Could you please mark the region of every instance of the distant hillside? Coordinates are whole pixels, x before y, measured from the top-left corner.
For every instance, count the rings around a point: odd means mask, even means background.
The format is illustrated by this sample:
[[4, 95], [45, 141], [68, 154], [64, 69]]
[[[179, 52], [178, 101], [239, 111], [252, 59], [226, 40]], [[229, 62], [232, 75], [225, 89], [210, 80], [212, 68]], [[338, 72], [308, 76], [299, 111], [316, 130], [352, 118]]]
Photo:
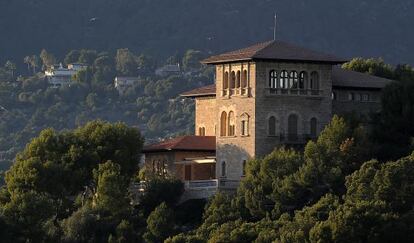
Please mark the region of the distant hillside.
[[414, 34], [412, 30], [414, 21], [414, 5], [412, 0], [351, 0], [343, 1], [321, 0], [314, 1], [302, 0], [280, 0], [276, 1], [264, 0], [215, 0], [201, 1], [179, 0], [45, 0], [40, 1], [30, 0], [1, 0], [0, 5], [0, 62], [10, 59], [16, 62], [21, 62], [24, 55], [29, 53], [38, 54], [43, 47], [60, 57], [70, 49], [91, 48], [99, 50], [112, 50], [123, 47], [127, 47], [136, 52], [144, 52], [155, 56], [166, 57], [190, 48], [194, 48], [214, 52], [240, 47], [255, 42], [272, 38], [273, 15], [276, 10], [278, 14], [278, 38], [298, 44], [346, 57], [361, 56], [383, 57], [387, 62], [414, 64]]

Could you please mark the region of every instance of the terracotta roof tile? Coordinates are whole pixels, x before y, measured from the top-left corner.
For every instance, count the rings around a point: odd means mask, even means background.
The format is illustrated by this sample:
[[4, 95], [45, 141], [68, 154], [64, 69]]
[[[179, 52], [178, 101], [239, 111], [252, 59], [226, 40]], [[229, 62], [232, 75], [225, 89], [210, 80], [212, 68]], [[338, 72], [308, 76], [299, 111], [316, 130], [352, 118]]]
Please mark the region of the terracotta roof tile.
[[191, 90], [181, 94], [181, 96], [186, 97], [194, 97], [211, 96], [215, 96], [216, 94], [216, 85], [214, 84], [206, 86], [205, 86]]
[[339, 87], [360, 88], [382, 89], [382, 88], [394, 81], [387, 79], [368, 74], [353, 71], [340, 68], [341, 67], [333, 67], [332, 76], [333, 86]]
[[277, 60], [292, 61], [315, 62], [342, 63], [346, 62], [346, 60], [335, 56], [293, 45], [285, 42], [279, 41], [270, 41], [261, 43], [245, 48], [210, 57], [202, 61], [202, 63], [207, 64], [213, 64], [229, 62], [251, 60]]
[[182, 136], [179, 137], [163, 141], [159, 143], [150, 145], [144, 147], [143, 152], [153, 152], [178, 150], [179, 151], [189, 151], [187, 150], [196, 151], [216, 151], [216, 140], [215, 136]]

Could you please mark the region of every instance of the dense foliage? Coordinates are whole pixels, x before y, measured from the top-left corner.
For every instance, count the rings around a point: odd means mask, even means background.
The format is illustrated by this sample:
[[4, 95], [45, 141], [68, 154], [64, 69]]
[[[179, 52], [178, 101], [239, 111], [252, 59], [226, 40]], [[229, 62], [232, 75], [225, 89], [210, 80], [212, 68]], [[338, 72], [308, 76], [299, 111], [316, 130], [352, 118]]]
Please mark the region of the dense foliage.
[[[40, 71], [49, 67], [57, 61], [53, 54], [43, 50], [39, 56], [27, 56], [27, 68], [15, 70], [15, 65], [9, 62], [0, 68], [0, 153], [9, 163], [20, 149], [42, 130], [50, 127], [58, 130], [74, 128], [91, 120], [98, 119], [114, 122], [121, 121], [138, 128], [144, 133], [148, 141], [184, 133], [193, 133], [193, 114], [194, 106], [191, 100], [183, 100], [177, 96], [181, 93], [203, 85], [209, 84], [213, 81], [211, 69], [199, 66], [199, 61], [203, 55], [198, 51], [190, 50], [183, 54], [174, 56], [156, 66], [153, 58], [143, 55], [137, 55], [126, 49], [120, 49], [113, 55], [106, 52], [99, 53], [93, 50], [71, 50], [63, 60], [58, 60], [66, 63], [79, 62], [88, 64], [88, 69], [80, 71], [73, 76], [74, 81], [71, 85], [58, 88], [50, 87]], [[139, 80], [122, 95], [114, 87], [114, 76], [134, 76]], [[167, 63], [181, 64], [185, 66], [180, 74], [161, 77], [154, 74], [155, 67], [161, 67]], [[3, 162], [0, 166], [4, 169], [9, 166]]]
[[308, 143], [303, 154], [290, 149], [281, 148], [264, 158], [250, 161], [247, 170], [247, 175], [240, 186], [236, 195], [217, 194], [211, 201], [205, 211], [203, 223], [198, 229], [171, 237], [166, 242], [172, 243], [185, 242], [410, 242], [413, 236], [412, 232], [414, 198], [412, 193], [414, 189], [414, 153], [400, 159], [383, 163], [373, 160], [365, 162], [367, 155], [365, 148], [363, 128], [350, 128], [342, 118], [334, 117], [332, 121], [325, 129], [317, 141]]
[[373, 124], [373, 129], [371, 139], [375, 146], [375, 153], [379, 159], [383, 160], [392, 159], [396, 159], [407, 154], [414, 149], [414, 95], [414, 69], [410, 65], [402, 64], [395, 66], [387, 64], [381, 59], [368, 59], [356, 58], [351, 61], [343, 65], [343, 68], [350, 69], [355, 71], [362, 72], [381, 77], [391, 79], [396, 81], [389, 85], [383, 89], [381, 98], [382, 106], [381, 113], [369, 118], [369, 123]]

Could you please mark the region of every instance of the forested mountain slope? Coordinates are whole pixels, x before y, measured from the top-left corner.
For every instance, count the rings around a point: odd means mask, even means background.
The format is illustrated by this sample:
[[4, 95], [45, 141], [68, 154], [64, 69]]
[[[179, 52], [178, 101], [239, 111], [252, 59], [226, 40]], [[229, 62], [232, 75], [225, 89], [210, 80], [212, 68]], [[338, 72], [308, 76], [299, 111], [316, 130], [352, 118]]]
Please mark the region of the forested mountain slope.
[[136, 52], [165, 57], [191, 48], [214, 52], [241, 47], [251, 43], [272, 38], [273, 14], [278, 12], [278, 38], [346, 57], [363, 56], [380, 56], [390, 63], [414, 63], [414, 34], [411, 27], [414, 22], [414, 3], [410, 0], [354, 0], [342, 1], [320, 0], [315, 1], [299, 0], [217, 0], [201, 1], [179, 0], [76, 0], [69, 1], [58, 0], [1, 0], [0, 5], [0, 62], [7, 60], [17, 62], [29, 53], [36, 54], [44, 47], [59, 57], [63, 56], [68, 50], [85, 48], [100, 50], [113, 50], [126, 47]]

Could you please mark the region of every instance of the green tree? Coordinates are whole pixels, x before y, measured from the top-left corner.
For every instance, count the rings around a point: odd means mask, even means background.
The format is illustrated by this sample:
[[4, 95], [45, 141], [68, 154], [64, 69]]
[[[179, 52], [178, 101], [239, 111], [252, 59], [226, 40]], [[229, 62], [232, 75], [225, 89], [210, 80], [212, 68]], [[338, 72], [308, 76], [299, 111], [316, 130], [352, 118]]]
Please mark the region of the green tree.
[[31, 69], [31, 56], [25, 56], [24, 58], [24, 62], [27, 66], [28, 71], [32, 70]]
[[134, 228], [133, 229], [133, 225], [130, 222], [126, 220], [122, 220], [116, 228], [114, 237], [112, 234], [108, 240], [108, 243], [123, 243], [134, 242], [138, 242], [138, 238]]
[[43, 49], [40, 54], [40, 58], [43, 64], [43, 69], [45, 69], [49, 68], [55, 64], [56, 64], [56, 60], [55, 56], [51, 53], [48, 52], [44, 49]]
[[65, 219], [61, 222], [63, 233], [62, 240], [69, 242], [106, 242], [110, 234], [113, 229], [113, 224], [106, 218], [102, 212], [92, 209], [88, 205], [80, 208], [76, 211], [69, 217]]
[[129, 207], [129, 198], [127, 197], [128, 189], [129, 184], [127, 178], [121, 174], [121, 168], [119, 164], [112, 163], [111, 160], [107, 162], [99, 165], [99, 168], [94, 170], [94, 176], [97, 183], [97, 187], [96, 192], [94, 199], [94, 203], [99, 210], [105, 210], [110, 212], [114, 215], [119, 215], [124, 213], [128, 211]]
[[161, 178], [156, 177], [154, 178], [146, 178], [145, 193], [141, 197], [139, 206], [143, 211], [145, 216], [151, 212], [160, 204], [164, 202], [171, 207], [176, 204], [184, 191], [184, 187], [183, 183], [179, 180], [175, 179]]
[[115, 59], [116, 65], [116, 69], [119, 74], [129, 76], [133, 76], [136, 74], [137, 70], [137, 63], [135, 55], [127, 49], [118, 49], [116, 55]]
[[58, 133], [51, 129], [44, 130], [38, 137], [33, 139], [31, 143], [27, 145], [26, 149], [17, 156], [14, 164], [6, 174], [6, 181], [7, 189], [11, 195], [33, 190], [42, 193], [48, 193], [54, 198], [64, 200], [83, 191], [85, 186], [90, 186], [93, 181], [92, 174], [93, 169], [97, 169], [99, 164], [109, 160], [116, 164], [120, 164], [121, 174], [129, 179], [137, 170], [139, 161], [139, 154], [142, 147], [142, 139], [139, 133], [136, 129], [127, 127], [125, 124], [121, 123], [112, 124], [100, 121], [90, 122], [84, 126], [74, 130]]
[[248, 162], [246, 170], [246, 176], [239, 187], [238, 196], [242, 198], [251, 215], [257, 218], [261, 218], [271, 211], [274, 203], [271, 201], [270, 196], [272, 193], [274, 185], [287, 176], [297, 171], [300, 166], [304, 163], [302, 155], [292, 149], [280, 148], [270, 154], [263, 159], [252, 160]]
[[10, 61], [7, 61], [4, 66], [6, 70], [8, 70], [10, 72], [12, 79], [14, 79], [16, 67], [16, 64]]
[[155, 68], [155, 61], [150, 57], [146, 55], [142, 54], [136, 58], [136, 60], [138, 72], [141, 75], [148, 75], [154, 72]]
[[81, 63], [89, 65], [89, 66], [92, 65], [97, 57], [97, 52], [94, 50], [90, 50], [82, 49], [79, 54], [78, 62]]
[[152, 243], [162, 242], [170, 236], [176, 232], [174, 221], [174, 212], [168, 207], [166, 203], [162, 203], [147, 217], [147, 227], [146, 232], [143, 237], [145, 241], [149, 243], [154, 242]]
[[183, 67], [188, 70], [191, 69], [199, 69], [201, 66], [200, 61], [202, 60], [203, 56], [202, 52], [200, 51], [190, 49], [189, 51], [188, 49], [184, 55], [182, 62], [183, 63]]
[[80, 54], [81, 54], [79, 50], [72, 50], [68, 53], [67, 54], [64, 59], [64, 62], [66, 65], [78, 62], [79, 60]]
[[9, 200], [9, 201], [1, 205], [2, 211], [2, 216], [6, 223], [11, 228], [15, 238], [15, 240], [24, 242], [27, 241], [39, 241], [44, 237], [44, 233], [42, 229], [43, 223], [55, 215], [56, 211], [55, 203], [47, 193], [40, 193], [33, 191], [26, 191], [28, 192], [12, 193]]
[[33, 74], [35, 74], [37, 69], [40, 65], [40, 60], [38, 56], [36, 55], [32, 55], [31, 57], [30, 64], [32, 68], [33, 72]]
[[376, 76], [393, 79], [394, 77], [394, 71], [392, 66], [388, 64], [386, 64], [383, 60], [379, 58], [379, 59], [372, 58], [368, 59], [358, 58], [354, 58], [349, 62], [342, 65], [342, 68], [359, 72], [366, 73]]

